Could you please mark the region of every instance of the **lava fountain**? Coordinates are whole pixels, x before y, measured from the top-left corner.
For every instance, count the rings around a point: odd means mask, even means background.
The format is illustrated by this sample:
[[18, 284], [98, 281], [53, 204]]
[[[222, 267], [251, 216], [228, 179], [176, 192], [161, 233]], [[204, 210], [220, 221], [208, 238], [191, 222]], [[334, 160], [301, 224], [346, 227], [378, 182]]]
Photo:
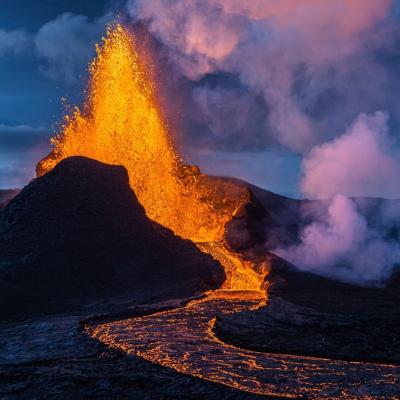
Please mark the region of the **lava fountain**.
[[195, 167], [185, 165], [178, 155], [170, 139], [170, 134], [156, 99], [156, 87], [149, 73], [149, 55], [139, 55], [134, 36], [120, 24], [108, 27], [106, 36], [97, 47], [97, 56], [89, 66], [90, 78], [86, 98], [82, 108], [75, 108], [72, 113], [66, 116], [60, 132], [52, 140], [52, 153], [38, 164], [37, 172], [39, 176], [52, 169], [58, 162], [67, 157], [81, 155], [111, 164], [124, 165], [128, 171], [131, 185], [149, 218], [173, 230], [176, 234], [197, 244], [201, 250], [209, 253], [221, 262], [227, 275], [223, 288], [233, 290], [252, 290], [262, 293], [267, 268], [244, 260], [241, 256], [228, 250], [224, 241], [224, 227], [249, 200], [249, 191], [245, 188], [222, 179], [207, 177]]

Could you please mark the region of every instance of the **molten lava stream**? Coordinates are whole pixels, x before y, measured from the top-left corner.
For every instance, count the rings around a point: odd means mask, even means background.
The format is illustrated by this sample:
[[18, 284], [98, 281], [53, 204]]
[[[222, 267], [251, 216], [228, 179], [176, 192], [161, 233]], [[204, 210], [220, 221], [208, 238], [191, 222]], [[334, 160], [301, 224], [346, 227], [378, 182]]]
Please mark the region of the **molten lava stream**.
[[106, 36], [97, 48], [97, 57], [90, 65], [90, 83], [82, 110], [76, 108], [72, 114], [66, 117], [60, 133], [52, 140], [53, 148], [52, 153], [38, 164], [38, 175], [48, 172], [63, 158], [78, 155], [85, 156], [111, 164], [124, 165], [128, 170], [131, 186], [150, 218], [171, 229], [178, 235], [197, 243], [199, 248], [220, 261], [225, 268], [227, 279], [224, 285], [225, 289], [254, 291], [262, 298], [266, 296], [263, 287], [266, 273], [265, 268], [260, 268], [260, 272], [256, 272], [251, 262], [245, 261], [238, 255], [227, 250], [223, 238], [225, 225], [250, 198], [246, 189], [221, 179], [212, 179], [200, 173], [197, 168], [184, 165], [178, 156], [170, 140], [167, 128], [156, 100], [155, 87], [149, 74], [146, 62], [148, 55], [139, 56], [134, 37], [127, 29], [118, 24], [109, 28]]
[[[398, 393], [399, 366], [374, 363], [361, 363], [283, 354], [265, 353], [242, 349], [225, 343], [216, 336], [214, 328], [217, 319], [225, 315], [258, 307], [259, 301], [250, 297], [246, 299], [241, 297], [242, 293], [214, 291], [208, 297], [190, 302], [186, 306], [141, 317], [124, 319], [86, 327], [86, 332], [109, 347], [122, 350], [127, 354], [140, 357], [153, 363], [173, 369], [179, 372], [247, 392], [284, 398], [319, 399], [381, 399], [398, 398], [392, 396], [394, 390]], [[254, 292], [244, 292], [249, 295]]]

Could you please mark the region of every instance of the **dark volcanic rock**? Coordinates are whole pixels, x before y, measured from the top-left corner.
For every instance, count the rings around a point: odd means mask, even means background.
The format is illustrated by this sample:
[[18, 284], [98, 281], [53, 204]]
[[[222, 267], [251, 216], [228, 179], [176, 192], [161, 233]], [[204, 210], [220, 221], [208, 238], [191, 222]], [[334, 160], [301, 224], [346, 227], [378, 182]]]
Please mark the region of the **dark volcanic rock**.
[[306, 225], [313, 221], [304, 213], [304, 209], [312, 206], [318, 202], [315, 201], [291, 199], [260, 188], [235, 178], [222, 178], [226, 181], [247, 191], [249, 195], [249, 200], [225, 226], [225, 240], [228, 246], [234, 251], [241, 252], [256, 248], [263, 252], [282, 247], [295, 244], [299, 242], [298, 238], [301, 231]]
[[225, 230], [224, 235], [226, 243], [230, 249], [236, 252], [240, 252], [264, 243], [266, 239], [265, 228], [268, 224], [268, 212], [261, 204], [251, 191], [249, 191], [249, 201], [241, 207], [236, 214], [225, 226]]
[[[329, 200], [302, 200], [292, 199], [269, 191], [237, 179], [224, 178], [228, 181], [246, 188], [250, 194], [250, 201], [227, 226], [227, 242], [239, 250], [259, 244], [263, 239], [263, 246], [266, 251], [272, 251], [276, 249], [300, 243], [300, 237], [303, 230], [309, 224], [318, 220], [326, 221], [328, 217], [328, 209], [331, 203]], [[358, 212], [364, 217], [369, 228], [379, 233], [381, 237], [389, 241], [400, 241], [400, 200], [376, 198], [359, 198], [352, 198]]]
[[53, 306], [58, 307], [67, 299], [75, 303], [84, 299], [98, 299], [115, 293], [119, 294], [138, 287], [159, 288], [173, 285], [185, 288], [180, 295], [188, 295], [197, 291], [218, 286], [225, 279], [221, 266], [210, 257], [201, 253], [192, 243], [175, 236], [173, 232], [148, 219], [128, 183], [128, 174], [122, 166], [112, 166], [82, 157], [73, 157], [63, 161], [50, 172], [32, 182], [6, 206], [0, 217], [0, 280], [2, 313], [11, 315], [14, 311], [47, 310]]

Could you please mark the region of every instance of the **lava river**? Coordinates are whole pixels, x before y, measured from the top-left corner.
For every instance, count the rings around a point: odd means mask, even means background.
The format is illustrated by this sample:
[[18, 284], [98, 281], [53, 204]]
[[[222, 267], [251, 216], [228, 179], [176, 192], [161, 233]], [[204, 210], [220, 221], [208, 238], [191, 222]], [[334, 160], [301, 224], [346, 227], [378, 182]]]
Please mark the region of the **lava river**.
[[261, 305], [257, 295], [251, 292], [213, 291], [201, 300], [194, 300], [183, 307], [146, 316], [101, 324], [89, 331], [92, 336], [106, 345], [123, 351], [130, 355], [138, 356], [164, 367], [168, 367], [183, 373], [252, 393], [289, 398], [316, 398], [347, 399], [366, 398], [371, 399], [400, 398], [399, 377], [400, 367], [396, 366], [370, 363], [350, 362], [291, 355], [264, 353], [246, 350], [225, 344], [215, 336], [213, 329], [216, 319], [221, 315], [256, 308]]

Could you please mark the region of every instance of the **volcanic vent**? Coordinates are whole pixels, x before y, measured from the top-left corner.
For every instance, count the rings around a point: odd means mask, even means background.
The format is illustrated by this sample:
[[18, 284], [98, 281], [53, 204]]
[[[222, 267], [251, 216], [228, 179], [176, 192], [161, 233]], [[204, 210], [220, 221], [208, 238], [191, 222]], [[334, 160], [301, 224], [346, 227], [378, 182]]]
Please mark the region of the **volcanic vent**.
[[52, 140], [53, 148], [51, 154], [39, 163], [37, 170], [39, 176], [51, 170], [60, 160], [72, 156], [85, 156], [110, 164], [124, 165], [128, 171], [130, 183], [148, 217], [170, 229], [183, 238], [192, 240], [204, 251], [211, 254], [223, 264], [227, 277], [223, 287], [227, 289], [263, 291], [266, 268], [265, 264], [246, 261], [238, 254], [228, 250], [224, 238], [226, 224], [242, 211], [250, 200], [250, 193], [246, 187], [227, 180], [209, 177], [201, 173], [198, 168], [186, 165], [181, 161], [172, 144], [169, 133], [156, 100], [155, 86], [148, 72], [147, 56], [140, 56], [133, 35], [125, 28], [118, 24], [109, 28], [106, 36], [97, 48], [97, 56], [89, 68], [91, 76], [86, 100], [82, 109], [76, 108], [72, 114], [66, 117], [60, 133]]

